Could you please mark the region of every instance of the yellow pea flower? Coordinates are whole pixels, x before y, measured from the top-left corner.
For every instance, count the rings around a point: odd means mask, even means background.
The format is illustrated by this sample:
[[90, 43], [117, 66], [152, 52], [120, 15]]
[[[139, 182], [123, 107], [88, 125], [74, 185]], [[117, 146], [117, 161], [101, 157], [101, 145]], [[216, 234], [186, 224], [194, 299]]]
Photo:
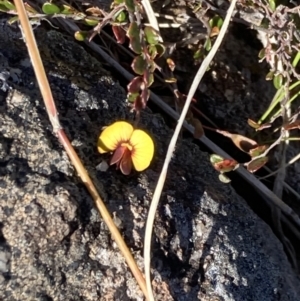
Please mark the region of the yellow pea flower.
[[99, 138], [97, 146], [100, 153], [105, 153], [110, 151], [114, 151], [110, 164], [110, 165], [117, 164], [117, 168], [119, 168], [123, 174], [127, 175], [131, 172], [132, 164], [137, 171], [141, 171], [145, 169], [149, 166], [154, 154], [154, 143], [150, 136], [145, 132], [138, 129], [134, 129], [130, 123], [123, 121], [118, 121], [104, 129]]

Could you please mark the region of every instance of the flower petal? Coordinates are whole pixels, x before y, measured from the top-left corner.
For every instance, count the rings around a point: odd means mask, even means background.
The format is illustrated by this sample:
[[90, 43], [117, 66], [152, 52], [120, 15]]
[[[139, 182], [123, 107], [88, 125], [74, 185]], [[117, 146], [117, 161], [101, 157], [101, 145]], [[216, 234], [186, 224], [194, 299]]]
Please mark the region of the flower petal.
[[149, 166], [154, 154], [154, 144], [152, 138], [145, 132], [141, 130], [134, 130], [131, 137], [129, 142], [133, 148], [131, 154], [132, 161], [134, 166], [137, 171], [141, 171], [145, 169]]
[[97, 146], [100, 153], [105, 153], [116, 149], [120, 143], [129, 141], [130, 138], [133, 132], [133, 128], [131, 124], [127, 122], [122, 121], [118, 121], [105, 128], [104, 130], [99, 137]]
[[129, 175], [132, 169], [132, 163], [131, 154], [130, 150], [126, 148], [126, 151], [124, 153], [119, 166], [121, 171], [124, 175]]
[[127, 150], [128, 150], [126, 146], [119, 146], [115, 151], [111, 159], [110, 164], [111, 165], [115, 164], [120, 162], [123, 156], [126, 151]]

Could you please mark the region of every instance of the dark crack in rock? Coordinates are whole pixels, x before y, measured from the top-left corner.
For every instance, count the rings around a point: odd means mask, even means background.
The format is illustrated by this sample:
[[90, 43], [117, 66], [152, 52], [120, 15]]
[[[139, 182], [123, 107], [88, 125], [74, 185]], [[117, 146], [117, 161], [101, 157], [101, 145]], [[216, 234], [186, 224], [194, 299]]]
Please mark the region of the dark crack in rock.
[[[107, 300], [143, 300], [143, 296], [88, 194], [69, 161], [68, 157], [52, 132], [27, 54], [25, 47], [19, 39], [9, 38], [2, 22], [0, 29], [0, 54], [7, 59], [6, 70], [18, 69], [18, 83], [8, 78], [9, 90], [5, 93], [0, 91], [0, 196], [0, 300], [12, 301], [21, 300], [58, 300]], [[177, 301], [206, 300], [239, 301], [294, 301], [299, 300], [300, 281], [292, 270], [281, 245], [268, 226], [255, 215], [231, 187], [220, 183], [217, 174], [210, 165], [208, 154], [202, 152], [189, 141], [180, 141], [174, 154], [157, 214], [154, 232], [152, 260], [155, 293], [158, 300]], [[149, 206], [172, 132], [168, 130], [161, 117], [146, 110], [142, 115], [141, 127], [147, 129], [154, 138], [156, 146], [155, 157], [149, 169], [142, 173], [133, 173], [129, 176], [124, 176], [112, 166], [104, 173], [95, 168], [103, 160], [108, 160], [110, 156], [97, 154], [96, 141], [102, 127], [120, 119], [131, 119], [123, 90], [102, 67], [101, 63], [96, 61], [71, 39], [54, 32], [46, 32], [38, 27], [36, 34], [61, 121], [67, 134], [90, 174], [119, 226], [140, 267], [143, 267], [142, 255], [145, 223]]]

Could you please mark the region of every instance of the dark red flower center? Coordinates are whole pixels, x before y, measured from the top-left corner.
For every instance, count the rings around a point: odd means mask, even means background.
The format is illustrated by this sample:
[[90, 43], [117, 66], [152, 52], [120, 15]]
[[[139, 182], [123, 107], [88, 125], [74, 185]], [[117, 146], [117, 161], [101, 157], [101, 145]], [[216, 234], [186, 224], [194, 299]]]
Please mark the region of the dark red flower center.
[[121, 168], [120, 169], [124, 175], [126, 175], [130, 174], [132, 167], [132, 162], [131, 155], [132, 147], [130, 144], [126, 143], [122, 143], [121, 145], [117, 147], [111, 159], [110, 165], [117, 164], [117, 168]]

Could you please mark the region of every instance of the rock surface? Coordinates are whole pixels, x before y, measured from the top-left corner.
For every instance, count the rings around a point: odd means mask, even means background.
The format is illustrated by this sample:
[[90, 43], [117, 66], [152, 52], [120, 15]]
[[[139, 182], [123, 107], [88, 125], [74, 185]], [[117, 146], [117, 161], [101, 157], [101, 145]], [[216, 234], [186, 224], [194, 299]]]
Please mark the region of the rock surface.
[[[1, 74], [9, 73], [10, 77], [3, 80], [0, 98], [0, 300], [14, 301], [19, 300], [143, 300], [142, 295], [84, 186], [77, 177], [63, 149], [53, 135], [24, 45], [1, 21], [0, 34]], [[299, 300], [300, 281], [292, 270], [281, 245], [268, 226], [257, 217], [231, 187], [220, 183], [217, 174], [209, 163], [208, 156], [189, 140], [179, 142], [171, 164], [156, 219], [154, 233], [152, 262], [155, 292], [158, 300], [168, 300], [189, 301], [193, 300], [252, 301]], [[37, 38], [64, 129], [92, 177], [121, 230], [138, 263], [142, 267], [142, 249], [145, 223], [149, 204], [164, 158], [172, 132], [165, 125], [161, 117], [146, 110], [142, 115], [141, 126], [146, 128], [154, 138], [156, 146], [155, 157], [149, 169], [142, 173], [135, 173], [126, 177], [112, 167], [106, 172], [98, 171], [96, 167], [102, 160], [109, 160], [109, 155], [102, 156], [97, 153], [96, 142], [101, 128], [119, 119], [132, 120], [123, 89], [108, 74], [100, 64], [70, 39], [53, 31], [45, 32], [38, 27]]]

